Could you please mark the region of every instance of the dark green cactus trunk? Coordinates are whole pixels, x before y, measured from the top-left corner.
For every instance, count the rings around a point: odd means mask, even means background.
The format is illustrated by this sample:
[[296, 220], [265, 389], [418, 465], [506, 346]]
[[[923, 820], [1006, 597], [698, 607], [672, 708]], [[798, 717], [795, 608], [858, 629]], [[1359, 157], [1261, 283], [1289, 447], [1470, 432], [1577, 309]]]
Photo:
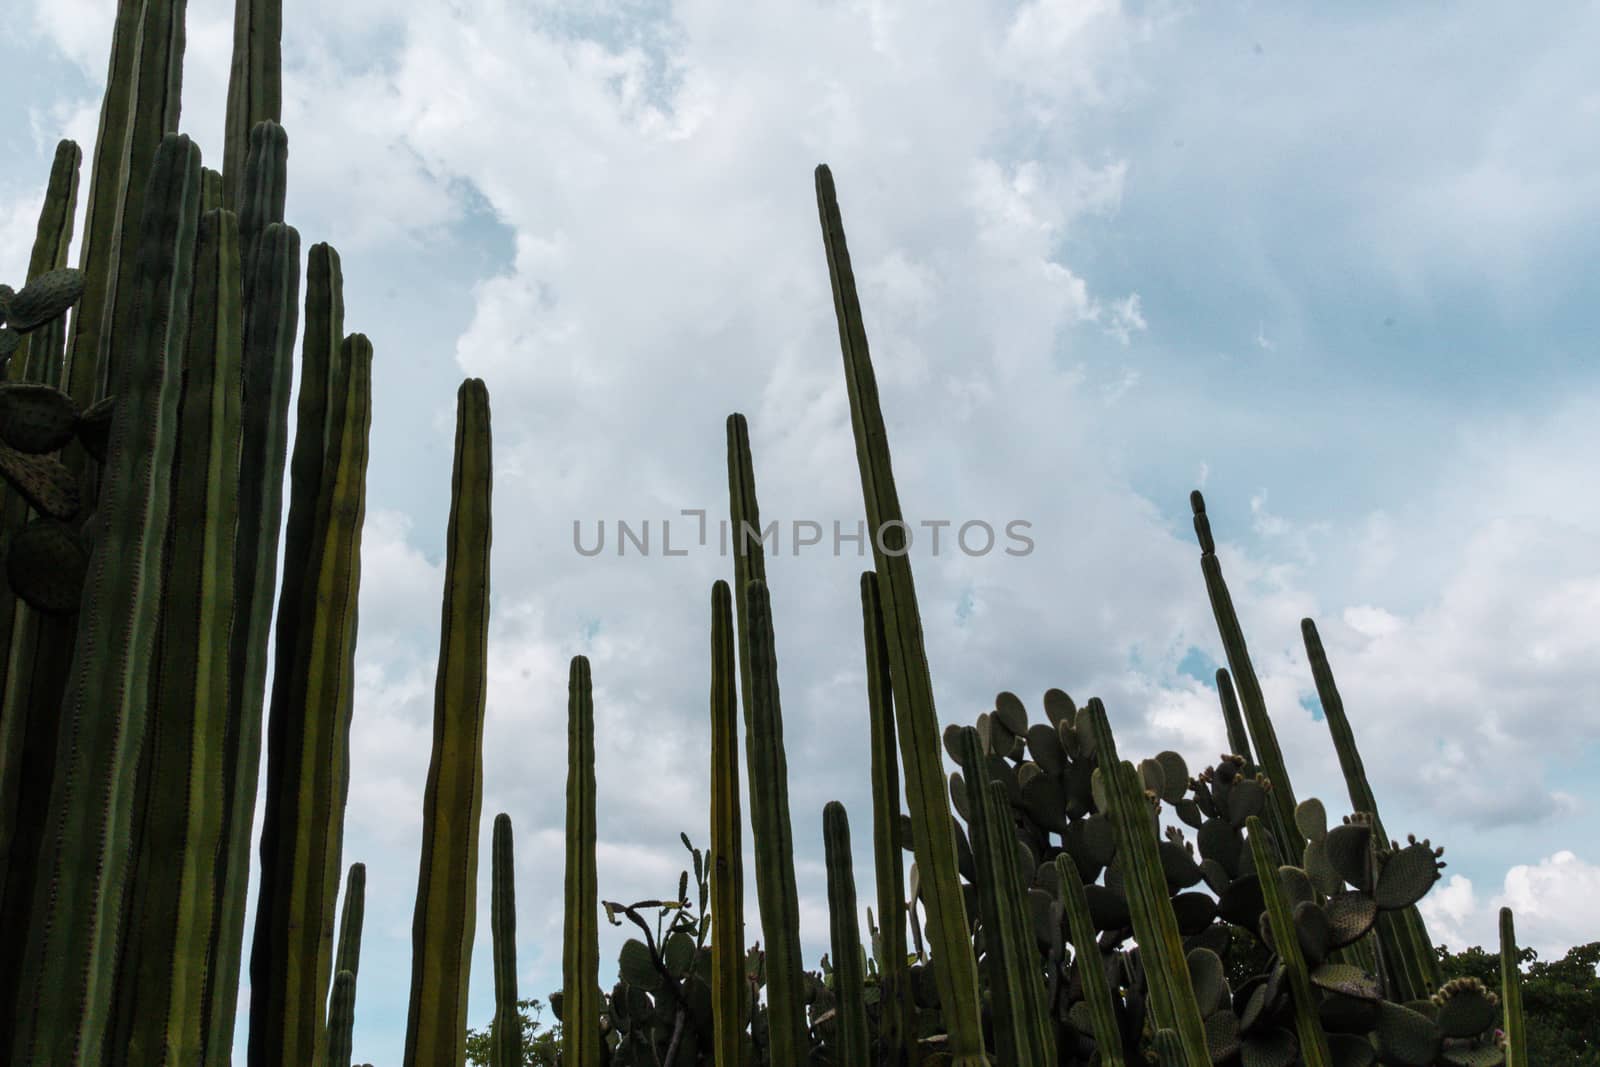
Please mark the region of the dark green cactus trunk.
[[769, 592], [764, 582], [751, 580], [745, 594], [749, 651], [750, 703], [746, 710], [746, 745], [757, 892], [764, 943], [770, 1056], [772, 1063], [802, 1063], [809, 1056], [809, 1033], [806, 1025], [804, 968], [799, 937], [798, 905], [777, 670]]
[[842, 804], [832, 800], [823, 808], [823, 826], [830, 921], [830, 941], [833, 957], [833, 972], [837, 1027], [836, 1059], [840, 1064], [869, 1064], [864, 968], [859, 931], [859, 921], [847, 813]]
[[[364, 863], [351, 864], [347, 874], [338, 931], [338, 946], [334, 964], [335, 986], [330, 998], [326, 1031], [328, 1043], [327, 1060], [330, 1066], [337, 1063], [338, 1041], [336, 1033], [340, 1021], [335, 1017], [338, 1010], [343, 1010], [353, 1026], [356, 988], [355, 981], [358, 976], [364, 912], [366, 873]], [[336, 981], [341, 973], [349, 973], [351, 980], [346, 1004], [341, 1007], [338, 1002], [340, 996]], [[348, 1043], [346, 1042], [343, 1067], [348, 1067], [349, 1061]]]
[[[333, 960], [333, 936], [348, 769], [348, 740], [353, 697], [361, 539], [371, 419], [371, 345], [357, 333], [335, 347], [313, 293], [327, 293], [320, 274], [309, 284], [301, 418], [309, 449], [321, 445], [316, 481], [296, 479], [290, 518], [290, 533], [306, 536], [286, 545], [285, 585], [280, 602], [271, 716], [268, 726], [267, 785], [261, 844], [262, 877], [251, 960], [251, 1066], [313, 1062], [320, 1046]], [[305, 569], [291, 589], [289, 558]], [[310, 524], [294, 521], [313, 508]], [[326, 383], [321, 398], [312, 382]]]
[[295, 229], [275, 222], [257, 240], [255, 286], [245, 294], [242, 418], [238, 533], [235, 544], [235, 620], [229, 636], [228, 713], [223, 741], [222, 780], [217, 802], [224, 810], [224, 831], [216, 861], [216, 921], [208, 954], [205, 1002], [207, 1064], [231, 1063], [242, 954], [245, 910], [250, 874], [250, 848], [260, 764], [267, 647], [276, 582], [293, 350], [299, 320], [300, 240]]
[[1506, 1058], [1504, 1067], [1532, 1067], [1527, 1048], [1527, 1030], [1522, 1001], [1520, 964], [1518, 947], [1516, 942], [1513, 915], [1510, 909], [1502, 907], [1499, 913], [1499, 937], [1501, 972], [1501, 997]]
[[568, 729], [568, 769], [566, 793], [566, 843], [564, 900], [563, 975], [563, 1030], [562, 1063], [571, 1067], [600, 1067], [603, 1044], [600, 1028], [600, 1005], [598, 926], [599, 899], [595, 850], [597, 837], [593, 699], [590, 665], [584, 656], [573, 657], [569, 673]]
[[1270, 848], [1265, 839], [1265, 826], [1260, 817], [1252, 815], [1246, 820], [1255, 873], [1261, 886], [1266, 906], [1266, 914], [1277, 954], [1287, 972], [1293, 1006], [1294, 1025], [1299, 1044], [1300, 1060], [1306, 1067], [1331, 1067], [1333, 1060], [1323, 1028], [1319, 1019], [1310, 979], [1290, 905], [1280, 888], [1277, 863], [1271, 858]]
[[217, 210], [201, 219], [172, 489], [154, 695], [141, 769], [141, 809], [135, 813], [133, 843], [136, 854], [118, 982], [114, 1047], [128, 1049], [128, 1063], [199, 1063], [202, 1055], [204, 978], [215, 904], [214, 861], [222, 833], [222, 808], [213, 802], [222, 782], [221, 745], [227, 715], [227, 634], [233, 618], [234, 541], [237, 523], [242, 377], [238, 339], [241, 335], [241, 281], [237, 224], [233, 213]]
[[[1437, 959], [1421, 913], [1414, 904], [1398, 911], [1382, 911], [1378, 917], [1377, 936], [1387, 976], [1397, 984], [1389, 995], [1401, 1001], [1429, 998], [1439, 986], [1440, 978]], [[1301, 621], [1302, 634], [1319, 697], [1345, 780], [1353, 811], [1370, 813], [1378, 839], [1389, 841], [1330, 666], [1314, 621], [1308, 618]]]
[[[26, 930], [34, 892], [33, 877], [45, 824], [60, 721], [59, 686], [49, 686], [52, 699], [36, 699], [35, 674], [58, 681], [64, 674], [64, 667], [40, 667], [39, 656], [53, 649], [69, 648], [74, 620], [48, 618], [15, 597], [8, 582], [0, 581], [0, 930]], [[59, 142], [30, 258], [28, 280], [66, 265], [79, 186], [81, 152], [73, 141]], [[27, 335], [11, 358], [7, 378], [60, 386], [66, 326], [60, 319]], [[9, 1047], [10, 1016], [21, 965], [22, 937], [0, 938], [0, 1050]], [[0, 483], [0, 537], [8, 538], [34, 515], [22, 496]]]
[[1231, 677], [1226, 668], [1218, 668], [1216, 675], [1216, 684], [1227, 731], [1231, 753], [1243, 757], [1247, 763], [1254, 763], [1248, 733], [1241, 715], [1236, 694]]
[[860, 578], [871, 738], [871, 764], [875, 868], [878, 910], [882, 924], [879, 939], [879, 1030], [877, 1039], [880, 1067], [909, 1067], [915, 1042], [906, 940], [905, 887], [901, 833], [901, 793], [894, 715], [894, 698], [882, 609], [875, 573], [867, 570]]
[[469, 971], [475, 920], [479, 820], [482, 800], [482, 757], [490, 587], [492, 455], [488, 391], [480, 379], [467, 379], [458, 392], [457, 425], [435, 700], [433, 746], [425, 793], [421, 863], [414, 916], [412, 975], [404, 1061], [406, 1067], [458, 1064], [464, 1061]]
[[742, 820], [740, 811], [737, 672], [731, 590], [725, 581], [715, 582], [712, 591], [710, 716], [711, 720], [711, 846], [708, 858], [711, 920], [713, 1039], [713, 1062], [739, 1067], [747, 1022], [743, 904]]
[[515, 881], [512, 824], [509, 814], [499, 813], [494, 820], [491, 865], [491, 924], [496, 1008], [492, 1028], [491, 1067], [523, 1067], [522, 1029], [517, 1004]]
[[254, 287], [253, 265], [255, 249], [262, 233], [273, 223], [283, 221], [285, 216], [288, 142], [286, 132], [274, 120], [262, 120], [249, 128], [241, 187], [237, 198], [224, 197], [230, 203], [237, 201], [242, 245], [245, 251], [245, 291], [248, 295]]
[[953, 825], [943, 766], [940, 734], [905, 535], [866, 336], [832, 177], [825, 165], [816, 169], [817, 202], [834, 298], [868, 524], [882, 601], [895, 694], [895, 709], [924, 902], [927, 908], [934, 966], [953, 1067], [971, 1067], [988, 1062], [982, 1040], [976, 964], [970, 947], [968, 918], [960, 887]]
[[34, 914], [27, 931], [18, 1013], [20, 1022], [10, 1058], [13, 1063], [94, 1063], [104, 1057], [129, 856], [126, 844], [133, 814], [138, 757], [146, 731], [178, 415], [178, 403], [200, 208], [200, 151], [183, 135], [165, 137], [151, 172], [138, 246], [140, 270], [133, 276], [141, 314], [133, 321], [116, 379], [117, 405], [105, 467], [97, 530], [82, 605], [51, 794], [49, 825], [40, 855]]
[[227, 94], [223, 159], [222, 190], [227, 206], [242, 214], [244, 179], [242, 175], [250, 135], [256, 124], [265, 120], [281, 122], [282, 72], [282, 0], [235, 0], [233, 52]]
[[1082, 878], [1070, 854], [1063, 851], [1054, 862], [1062, 887], [1062, 900], [1084, 1000], [1088, 1004], [1100, 1067], [1125, 1067], [1121, 1033]]
[[1190, 494], [1197, 539], [1202, 551], [1201, 564], [1213, 613], [1260, 765], [1272, 784], [1267, 822], [1283, 855], [1302, 856], [1306, 843], [1294, 820], [1296, 802], [1292, 785], [1230, 595], [1222, 574], [1203, 498], [1198, 490]]
[[352, 1055], [352, 1041], [356, 984], [356, 976], [348, 971], [341, 970], [336, 974], [332, 987], [329, 1010], [326, 1064], [330, 1067], [350, 1067]]

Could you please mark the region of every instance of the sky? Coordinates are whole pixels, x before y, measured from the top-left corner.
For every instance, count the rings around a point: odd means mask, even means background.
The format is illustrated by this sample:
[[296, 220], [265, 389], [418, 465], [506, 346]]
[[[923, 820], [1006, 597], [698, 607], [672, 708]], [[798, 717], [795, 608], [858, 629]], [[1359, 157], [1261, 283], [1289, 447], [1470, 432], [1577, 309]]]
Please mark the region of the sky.
[[[342, 255], [349, 329], [374, 342], [374, 397], [344, 859], [368, 865], [368, 901], [354, 1040], [357, 1061], [395, 1063], [403, 1045], [424, 783], [429, 759], [456, 387], [465, 375], [488, 382], [495, 434], [493, 587], [478, 918], [470, 1003], [475, 1026], [492, 1016], [487, 839], [496, 811], [516, 825], [519, 989], [542, 1000], [559, 987], [567, 661], [588, 655], [595, 682], [600, 895], [620, 902], [671, 894], [688, 859], [677, 834], [708, 844], [709, 586], [733, 568], [686, 510], [726, 516], [725, 416], [748, 416], [763, 520], [780, 522], [780, 550], [769, 554], [805, 957], [814, 967], [828, 940], [820, 809], [837, 798], [854, 817], [855, 870], [870, 900], [870, 790], [856, 546], [830, 537], [864, 518], [837, 335], [814, 198], [813, 167], [831, 165], [861, 291], [901, 499], [910, 522], [950, 522], [938, 551], [920, 536], [911, 549], [941, 723], [971, 723], [1009, 689], [1039, 718], [1047, 687], [1104, 699], [1127, 754], [1178, 749], [1198, 769], [1226, 748], [1212, 676], [1223, 656], [1201, 579], [1187, 493], [1199, 487], [1298, 795], [1346, 801], [1299, 637], [1299, 619], [1316, 618], [1389, 828], [1444, 844], [1449, 868], [1423, 907], [1436, 941], [1492, 945], [1497, 907], [1515, 908], [1520, 938], [1547, 958], [1599, 935], [1600, 853], [1593, 784], [1600, 769], [1599, 375], [1593, 338], [1600, 248], [1599, 4], [1291, 5], [1045, 0], [928, 4], [285, 0], [283, 124], [290, 136], [288, 222]], [[56, 141], [93, 144], [110, 45], [110, 0], [19, 0], [0, 45], [14, 120], [0, 129], [0, 277], [19, 286]], [[233, 3], [189, 0], [182, 127], [219, 166]], [[653, 551], [617, 553], [616, 524], [650, 520]], [[951, 540], [968, 521], [996, 528], [996, 549], [968, 554]], [[604, 982], [628, 929], [601, 925]], [[1032, 552], [1006, 555], [1010, 521], [1025, 521]], [[823, 544], [794, 548], [795, 522], [820, 524]], [[751, 877], [747, 939], [760, 936]]]

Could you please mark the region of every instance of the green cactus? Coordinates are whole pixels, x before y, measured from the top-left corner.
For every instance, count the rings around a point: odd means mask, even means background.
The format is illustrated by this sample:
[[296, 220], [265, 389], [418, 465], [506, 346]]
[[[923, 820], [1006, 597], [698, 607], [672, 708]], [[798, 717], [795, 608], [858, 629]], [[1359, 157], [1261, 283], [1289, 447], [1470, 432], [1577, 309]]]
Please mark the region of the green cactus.
[[338, 944], [334, 967], [335, 973], [346, 971], [357, 977], [359, 968], [364, 912], [366, 869], [364, 863], [356, 862], [348, 867], [338, 930]]
[[240, 453], [238, 534], [235, 543], [235, 608], [228, 649], [228, 708], [222, 746], [222, 783], [216, 800], [222, 807], [225, 827], [216, 862], [216, 916], [206, 971], [205, 1018], [207, 1055], [224, 1058], [232, 1054], [251, 859], [250, 849], [259, 776], [268, 642], [276, 582], [294, 339], [300, 322], [298, 313], [300, 240], [295, 228], [274, 222], [257, 241], [256, 285], [244, 296], [242, 434]]
[[748, 998], [744, 968], [742, 831], [740, 811], [737, 680], [731, 590], [725, 581], [713, 584], [712, 598], [710, 715], [711, 719], [711, 846], [709, 858], [712, 932], [711, 984], [713, 1011], [712, 1057], [716, 1063], [736, 1066], [741, 1063], [746, 1019], [745, 1005]]
[[746, 747], [758, 901], [764, 938], [771, 1063], [802, 1063], [809, 1054], [810, 1045], [805, 1016], [805, 986], [799, 934], [798, 905], [777, 670], [769, 592], [764, 581], [751, 580], [745, 594], [750, 702], [746, 709]]
[[901, 793], [894, 721], [894, 699], [882, 609], [875, 573], [866, 570], [860, 577], [871, 743], [874, 849], [878, 912], [883, 919], [878, 946], [879, 983], [878, 1048], [882, 1067], [909, 1067], [914, 1041], [913, 1014], [908, 971], [904, 898], [905, 886], [902, 852], [901, 827]]
[[330, 1067], [350, 1067], [352, 1055], [352, 1040], [356, 983], [356, 975], [348, 970], [341, 970], [336, 973], [332, 986], [328, 1016], [326, 1064]]
[[594, 724], [591, 671], [587, 657], [573, 657], [569, 675], [566, 864], [564, 904], [562, 1018], [564, 1024], [562, 1062], [573, 1067], [599, 1067], [602, 1061], [600, 1020], [598, 925], [599, 900], [595, 850], [596, 842]]
[[136, 801], [138, 755], [144, 741], [159, 613], [173, 456], [178, 430], [178, 404], [199, 218], [200, 153], [185, 135], [164, 137], [150, 175], [139, 236], [139, 269], [132, 279], [141, 313], [133, 322], [116, 376], [118, 403], [100, 501], [99, 519], [62, 721], [50, 802], [50, 823], [40, 850], [36, 896], [19, 983], [19, 1020], [10, 1059], [17, 1063], [97, 1062], [105, 1050], [124, 892], [130, 864], [126, 844]]
[[940, 732], [901, 514], [865, 331], [832, 175], [824, 164], [815, 171], [819, 216], [832, 286], [868, 524], [871, 533], [895, 693], [895, 711], [923, 900], [927, 909], [939, 999], [948, 1033], [951, 1067], [978, 1067], [989, 1062], [982, 1039], [976, 962], [970, 949], [968, 918], [960, 887], [954, 832], [940, 748]]
[[282, 0], [235, 0], [233, 47], [227, 93], [223, 158], [222, 189], [226, 205], [243, 215], [244, 189], [249, 181], [242, 175], [251, 134], [262, 121], [281, 122], [282, 74]]
[[1532, 1067], [1528, 1054], [1528, 1035], [1521, 994], [1521, 977], [1518, 946], [1516, 941], [1513, 914], [1509, 908], [1502, 907], [1498, 915], [1501, 971], [1501, 998], [1505, 1039], [1505, 1067]]
[[523, 1057], [521, 1026], [517, 1008], [516, 927], [512, 823], [508, 813], [496, 814], [493, 826], [491, 868], [491, 922], [496, 1011], [492, 1025], [492, 1062], [495, 1067], [522, 1067]]
[[1281, 851], [1290, 856], [1302, 855], [1306, 844], [1294, 823], [1295, 798], [1287, 770], [1230, 594], [1223, 578], [1202, 494], [1197, 490], [1190, 493], [1195, 530], [1202, 552], [1201, 563], [1208, 594], [1231, 672], [1260, 764], [1273, 786], [1267, 822], [1277, 839]]
[[253, 262], [257, 242], [267, 226], [283, 221], [285, 209], [288, 141], [285, 131], [274, 120], [257, 121], [249, 130], [242, 180], [238, 198], [227, 196], [228, 177], [224, 175], [225, 199], [239, 214], [241, 241], [246, 253], [245, 292], [250, 293], [254, 286]]
[[1075, 955], [1075, 961], [1089, 1013], [1101, 1067], [1125, 1067], [1121, 1032], [1097, 939], [1084, 884], [1078, 870], [1069, 853], [1063, 851], [1054, 861], [1063, 890], [1062, 899]]
[[1248, 733], [1241, 715], [1236, 694], [1230, 674], [1226, 668], [1218, 668], [1215, 678], [1219, 699], [1224, 717], [1231, 754], [1242, 756], [1247, 763], [1254, 763]]
[[129, 892], [129, 926], [122, 949], [113, 1033], [117, 1047], [129, 1049], [131, 1062], [198, 1062], [202, 1056], [204, 978], [215, 904], [214, 861], [223, 829], [221, 808], [210, 801], [222, 783], [221, 746], [227, 711], [227, 633], [233, 617], [234, 550], [237, 521], [242, 378], [238, 340], [242, 330], [238, 231], [233, 213], [218, 210], [201, 217], [172, 484], [171, 516], [167, 531], [155, 692], [140, 773], [142, 781], [132, 840], [137, 859]]
[[868, 1038], [862, 951], [847, 813], [843, 805], [831, 800], [822, 810], [830, 921], [830, 941], [834, 963], [834, 994], [837, 1006], [837, 1042], [836, 1059], [843, 1064], [868, 1064]]
[[439, 658], [436, 679], [433, 743], [424, 799], [422, 850], [413, 925], [412, 977], [404, 1060], [406, 1067], [459, 1064], [464, 1056], [469, 969], [475, 920], [478, 830], [482, 792], [482, 754], [487, 674], [486, 664], [490, 590], [492, 456], [488, 391], [480, 379], [467, 379], [459, 389]]
[[1259, 816], [1251, 816], [1246, 823], [1256, 876], [1262, 889], [1275, 948], [1288, 974], [1300, 1055], [1306, 1067], [1330, 1067], [1333, 1061], [1326, 1037], [1318, 1017], [1310, 976], [1291, 905], [1281, 890], [1278, 865], [1272, 859], [1265, 838], [1265, 827]]
[[[354, 333], [336, 347], [324, 329], [312, 296], [321, 286], [309, 285], [302, 382], [325, 383], [326, 409], [317, 404], [317, 385], [303, 390], [299, 425], [307, 429], [306, 451], [321, 446], [316, 481], [296, 479], [290, 514], [290, 538], [287, 548], [267, 749], [267, 788], [261, 840], [262, 875], [251, 961], [251, 1059], [257, 1062], [312, 1062], [320, 1046], [333, 959], [333, 939], [348, 768], [360, 560], [371, 415], [371, 342]], [[291, 587], [295, 559], [304, 584]], [[305, 455], [297, 443], [296, 461]]]

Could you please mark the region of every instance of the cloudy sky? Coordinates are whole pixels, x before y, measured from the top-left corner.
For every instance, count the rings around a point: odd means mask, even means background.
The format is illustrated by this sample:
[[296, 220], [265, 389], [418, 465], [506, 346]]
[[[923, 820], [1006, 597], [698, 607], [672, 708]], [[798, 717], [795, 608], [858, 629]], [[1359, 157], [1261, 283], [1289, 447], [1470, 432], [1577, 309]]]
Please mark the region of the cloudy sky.
[[[855, 525], [863, 513], [811, 171], [827, 161], [838, 183], [908, 519], [1031, 523], [1029, 556], [915, 544], [916, 574], [942, 721], [970, 722], [1008, 688], [1039, 713], [1046, 687], [1102, 697], [1133, 754], [1173, 747], [1204, 763], [1225, 747], [1211, 677], [1221, 653], [1199, 571], [1186, 493], [1205, 488], [1222, 558], [1300, 794], [1344, 799], [1299, 639], [1298, 619], [1317, 618], [1390, 828], [1443, 842], [1451, 865], [1427, 907], [1435, 936], [1458, 946], [1492, 942], [1494, 908], [1511, 903], [1524, 938], [1547, 956], [1600, 936], [1593, 780], [1600, 769], [1599, 381], [1593, 339], [1600, 232], [1599, 6], [1553, 2], [1537, 18], [1496, 3], [1323, 10], [1078, 0], [955, 4], [638, 2], [287, 0], [284, 51], [290, 223], [342, 253], [350, 328], [373, 339], [375, 394], [345, 858], [369, 865], [369, 903], [355, 1036], [357, 1059], [398, 1063], [403, 1038], [423, 790], [428, 761], [455, 390], [463, 375], [483, 376], [492, 394], [496, 448], [494, 591], [483, 822], [510, 811], [518, 833], [519, 973], [524, 997], [559, 988], [566, 662], [589, 655], [596, 684], [601, 895], [618, 901], [670, 894], [686, 858], [676, 835], [707, 843], [708, 586], [732, 568], [683, 510], [725, 514], [724, 417], [749, 416], [763, 514], [785, 530], [770, 560], [807, 960], [827, 950], [820, 809], [836, 798], [855, 816], [857, 872], [870, 872], [870, 793], [855, 546], [790, 549], [792, 522]], [[12, 119], [0, 132], [0, 276], [18, 285], [56, 140], [93, 143], [110, 41], [110, 0], [20, 0], [0, 44]], [[190, 0], [182, 127], [218, 166], [233, 3]], [[492, 1014], [485, 868], [471, 1003], [479, 1026]], [[616, 521], [652, 522], [652, 553], [616, 555]], [[573, 524], [604, 521], [609, 541], [592, 559], [573, 550]], [[625, 930], [603, 929], [602, 959], [612, 960]], [[667, 518], [684, 557], [661, 555]]]

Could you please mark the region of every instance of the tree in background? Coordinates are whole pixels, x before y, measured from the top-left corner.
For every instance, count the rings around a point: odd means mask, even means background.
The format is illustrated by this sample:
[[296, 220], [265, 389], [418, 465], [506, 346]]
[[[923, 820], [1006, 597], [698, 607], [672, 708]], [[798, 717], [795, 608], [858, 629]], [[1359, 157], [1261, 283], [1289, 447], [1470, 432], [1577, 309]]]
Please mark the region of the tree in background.
[[[1548, 962], [1538, 960], [1534, 949], [1521, 949], [1523, 973], [1522, 1001], [1528, 1027], [1530, 1062], [1575, 1067], [1600, 1067], [1600, 954], [1600, 940], [1571, 948], [1562, 959]], [[1454, 955], [1441, 945], [1438, 950], [1443, 978], [1476, 977], [1493, 990], [1500, 986], [1500, 956], [1476, 946]]]
[[[518, 1000], [518, 1013], [522, 1030], [523, 1067], [556, 1067], [561, 1043], [561, 1026], [559, 1021], [553, 1023], [550, 1029], [540, 1033], [540, 1018], [544, 1006], [538, 998]], [[466, 1061], [469, 1067], [492, 1067], [491, 1025], [479, 1030], [468, 1029], [466, 1041]]]

